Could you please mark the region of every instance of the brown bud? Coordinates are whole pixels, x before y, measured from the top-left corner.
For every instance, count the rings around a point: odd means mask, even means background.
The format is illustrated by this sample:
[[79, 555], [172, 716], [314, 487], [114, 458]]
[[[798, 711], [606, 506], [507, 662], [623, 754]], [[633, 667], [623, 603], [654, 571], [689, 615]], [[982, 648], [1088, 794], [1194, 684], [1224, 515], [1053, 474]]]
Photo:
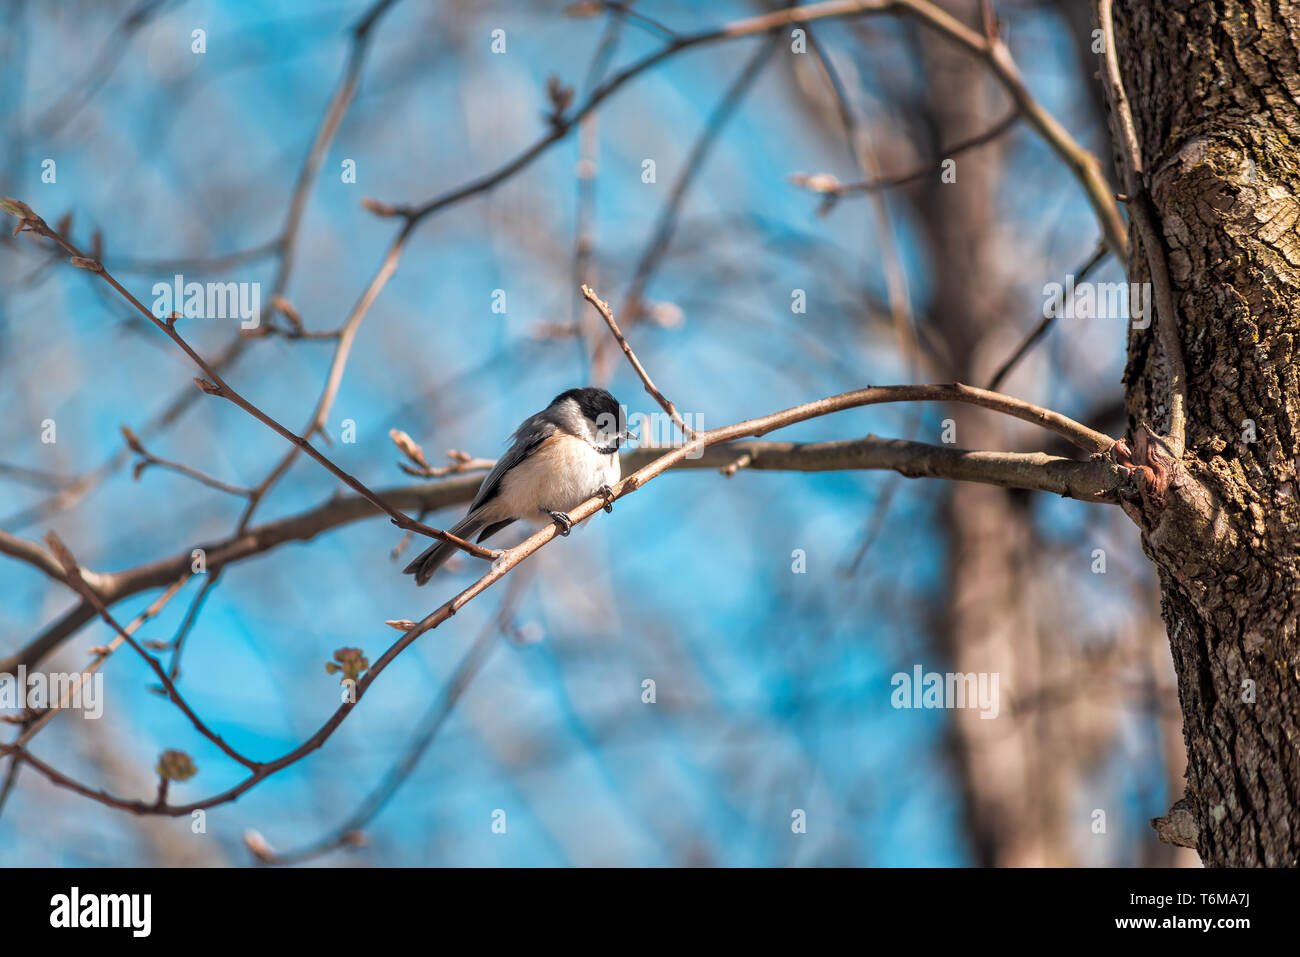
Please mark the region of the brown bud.
[[272, 299], [271, 304], [274, 309], [283, 315], [298, 331], [303, 328], [300, 316], [296, 309], [282, 296], [277, 294]]
[[833, 175], [826, 173], [809, 174], [801, 173], [793, 173], [788, 178], [791, 183], [817, 193], [829, 193], [838, 191], [841, 187], [840, 181]]
[[375, 215], [383, 217], [390, 217], [398, 215], [398, 209], [394, 206], [372, 198], [367, 197], [362, 199], [361, 204], [363, 208]]
[[347, 647], [335, 650], [334, 655], [334, 662], [326, 663], [326, 671], [331, 674], [342, 672], [343, 680], [350, 679], [356, 681], [369, 667], [369, 661], [360, 649]]
[[197, 773], [197, 769], [189, 755], [182, 751], [170, 749], [161, 753], [155, 770], [158, 775], [166, 780], [183, 781], [192, 777]]
[[244, 832], [243, 839], [245, 845], [255, 858], [264, 863], [273, 863], [275, 858], [275, 852], [269, 843], [258, 831], [250, 829]]
[[393, 429], [389, 433], [391, 439], [400, 451], [413, 461], [425, 468], [429, 467], [421, 447], [408, 434], [401, 430]]
[[139, 439], [131, 429], [125, 425], [121, 425], [120, 430], [126, 443], [130, 449], [138, 454], [145, 455], [147, 454]]
[[10, 198], [0, 199], [0, 209], [22, 219], [28, 219], [35, 218], [35, 214], [27, 204]]
[[574, 94], [573, 88], [564, 85], [557, 75], [551, 74], [547, 81], [547, 96], [554, 109], [554, 113], [557, 117], [565, 111], [572, 101]]
[[52, 530], [46, 533], [45, 540], [47, 545], [62, 567], [65, 573], [71, 578], [80, 578], [79, 566], [73, 556], [55, 532]]

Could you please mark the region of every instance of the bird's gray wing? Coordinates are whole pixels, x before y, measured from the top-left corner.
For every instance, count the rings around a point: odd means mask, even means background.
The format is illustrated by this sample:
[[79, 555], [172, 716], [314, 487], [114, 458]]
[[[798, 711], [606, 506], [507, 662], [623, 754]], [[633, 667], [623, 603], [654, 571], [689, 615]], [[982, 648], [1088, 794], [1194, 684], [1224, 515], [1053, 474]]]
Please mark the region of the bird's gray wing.
[[476, 509], [490, 501], [499, 489], [500, 482], [506, 473], [530, 455], [548, 438], [555, 432], [557, 427], [552, 423], [534, 415], [520, 425], [514, 434], [514, 441], [510, 448], [503, 454], [483, 481], [469, 509], [471, 513]]

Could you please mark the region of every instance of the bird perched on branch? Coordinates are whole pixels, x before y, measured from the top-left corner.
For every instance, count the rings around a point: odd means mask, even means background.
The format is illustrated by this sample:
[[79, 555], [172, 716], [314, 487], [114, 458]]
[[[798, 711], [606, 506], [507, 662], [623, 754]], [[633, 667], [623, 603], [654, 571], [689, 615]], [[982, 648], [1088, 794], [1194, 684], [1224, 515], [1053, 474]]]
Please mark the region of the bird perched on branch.
[[[612, 496], [612, 485], [620, 479], [619, 448], [630, 436], [617, 400], [604, 389], [589, 387], [568, 390], [555, 397], [545, 409], [523, 421], [513, 434], [513, 443], [485, 478], [465, 517], [447, 531], [465, 539], [479, 532], [479, 543], [519, 520], [544, 524], [546, 520], [554, 521], [566, 536], [573, 525], [566, 512], [597, 494]], [[405, 567], [404, 574], [414, 574], [417, 585], [424, 585], [458, 548], [453, 544], [437, 542]], [[607, 502], [605, 511], [612, 511], [612, 504]]]

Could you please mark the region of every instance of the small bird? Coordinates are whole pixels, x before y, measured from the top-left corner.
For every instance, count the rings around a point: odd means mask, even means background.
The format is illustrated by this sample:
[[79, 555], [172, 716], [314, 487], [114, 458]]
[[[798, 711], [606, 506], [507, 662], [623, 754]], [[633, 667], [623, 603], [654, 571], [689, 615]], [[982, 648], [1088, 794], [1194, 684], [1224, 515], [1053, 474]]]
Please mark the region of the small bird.
[[[632, 436], [624, 427], [619, 402], [608, 392], [596, 387], [573, 388], [556, 396], [545, 409], [523, 421], [513, 434], [513, 443], [484, 479], [465, 517], [447, 531], [465, 539], [481, 530], [480, 543], [518, 520], [544, 525], [547, 518], [559, 525], [562, 535], [568, 535], [573, 524], [566, 512], [597, 494], [612, 495], [612, 485], [620, 479], [619, 447]], [[439, 542], [427, 549], [404, 569], [421, 586], [458, 550], [455, 545]], [[606, 503], [606, 511], [612, 511], [612, 503]]]

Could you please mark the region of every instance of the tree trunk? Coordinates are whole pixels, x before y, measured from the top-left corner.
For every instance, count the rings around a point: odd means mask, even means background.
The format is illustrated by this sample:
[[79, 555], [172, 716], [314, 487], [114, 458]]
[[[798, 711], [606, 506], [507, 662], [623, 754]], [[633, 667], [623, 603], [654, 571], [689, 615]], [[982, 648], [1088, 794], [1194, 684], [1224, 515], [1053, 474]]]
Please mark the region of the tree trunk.
[[[1060, 558], [1034, 534], [1033, 520], [1022, 496], [990, 487], [956, 483], [944, 486], [941, 529], [947, 558], [944, 611], [934, 619], [936, 646], [927, 653], [957, 673], [998, 672], [1004, 704], [996, 721], [983, 720], [975, 710], [955, 709], [948, 713], [947, 751], [960, 796], [971, 861], [982, 866], [1070, 866], [1151, 862], [1166, 867], [1192, 855], [1156, 841], [1125, 841], [1132, 826], [1097, 785], [1097, 766], [1115, 751], [1134, 705], [1133, 681], [1121, 680], [1121, 674], [1171, 672], [1163, 633], [1145, 601], [1126, 628], [1088, 635], [1086, 624], [1061, 621], [1061, 581], [1052, 573]], [[1008, 170], [1007, 140], [999, 140], [957, 157], [957, 182], [937, 187], [926, 181], [902, 193], [913, 204], [932, 262], [943, 264], [934, 277], [931, 307], [923, 320], [952, 357], [949, 365], [938, 355], [933, 377], [984, 384], [1022, 335], [1012, 319], [1024, 311], [1024, 272], [1009, 265], [1036, 261], [1035, 241], [989, 227], [1007, 212], [999, 206]], [[1004, 97], [969, 54], [929, 31], [918, 29], [916, 38], [926, 93], [910, 114], [916, 155], [894, 159], [893, 166], [907, 166], [990, 128], [1005, 111]], [[969, 408], [950, 407], [943, 413], [955, 421], [957, 444], [973, 448], [1040, 447], [1040, 433]], [[942, 0], [945, 9], [976, 30], [982, 21], [977, 0]], [[1117, 840], [1098, 840], [1091, 812], [1097, 808], [1112, 810], [1108, 825]], [[1025, 364], [1018, 374], [1025, 395], [1046, 386]], [[1161, 725], [1160, 737], [1179, 738], [1177, 724], [1152, 717]], [[1182, 790], [1182, 747], [1178, 740], [1177, 789]], [[1091, 43], [1091, 26], [1084, 31], [1085, 50]]]
[[[1186, 799], [1196, 823], [1195, 843], [1206, 865], [1296, 865], [1300, 855], [1300, 650], [1297, 646], [1297, 610], [1300, 606], [1300, 489], [1296, 478], [1300, 448], [1300, 387], [1294, 362], [1300, 313], [1300, 161], [1295, 150], [1300, 131], [1300, 8], [1284, 0], [1116, 0], [1115, 21], [1118, 62], [1132, 107], [1151, 197], [1166, 250], [1188, 380], [1187, 449], [1180, 462], [1170, 462], [1172, 484], [1166, 494], [1148, 480], [1126, 509], [1142, 529], [1144, 549], [1160, 569], [1164, 614], [1177, 673], [1188, 758]], [[1163, 435], [1168, 426], [1166, 362], [1153, 326], [1130, 332], [1126, 393], [1132, 435], [1146, 423]], [[1134, 232], [1130, 276], [1146, 279], [1146, 255]]]
[[[935, 623], [945, 666], [959, 673], [999, 673], [1002, 689], [1033, 686], [1042, 672], [1033, 610], [1017, 598], [1018, 559], [1030, 546], [1028, 531], [1006, 490], [956, 482], [946, 488], [941, 526], [947, 534], [944, 614]], [[957, 159], [958, 181], [938, 187], [926, 182], [913, 193], [934, 261], [944, 265], [935, 275], [934, 303], [925, 321], [938, 329], [954, 360], [946, 376], [960, 382], [985, 382], [990, 372], [988, 333], [1000, 327], [1009, 311], [997, 261], [1007, 248], [987, 237], [988, 224], [994, 220], [1004, 145], [1000, 141]], [[965, 827], [974, 863], [981, 866], [1044, 866], [1052, 862], [1054, 793], [1052, 770], [1037, 763], [1034, 723], [1003, 713], [998, 721], [982, 720], [976, 710], [956, 709], [949, 714], [948, 747], [961, 789]], [[945, 145], [976, 135], [996, 120], [992, 85], [964, 51], [928, 31], [919, 32], [918, 43], [927, 85], [929, 122], [933, 141], [921, 146], [926, 155], [936, 155]], [[1005, 448], [1007, 425], [974, 409], [949, 408], [944, 413], [955, 422], [957, 445], [970, 448]], [[943, 5], [965, 23], [979, 22], [975, 0], [957, 0]]]

